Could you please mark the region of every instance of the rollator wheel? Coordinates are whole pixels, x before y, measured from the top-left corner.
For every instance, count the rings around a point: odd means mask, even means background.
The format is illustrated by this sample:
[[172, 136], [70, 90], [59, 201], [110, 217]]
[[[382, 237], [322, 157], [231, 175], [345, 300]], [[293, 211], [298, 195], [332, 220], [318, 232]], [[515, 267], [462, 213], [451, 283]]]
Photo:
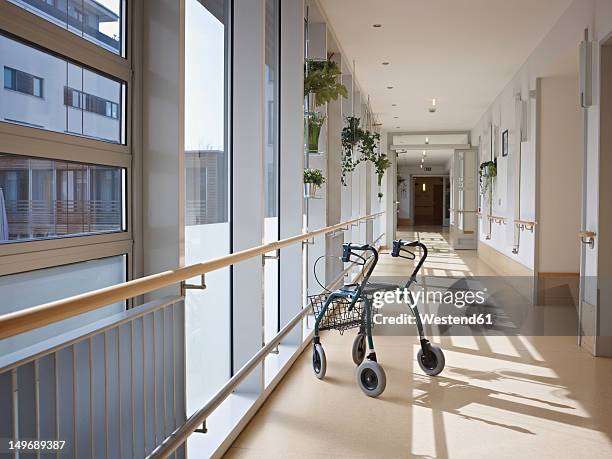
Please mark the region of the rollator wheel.
[[312, 364], [313, 362], [313, 369], [315, 376], [319, 379], [324, 379], [326, 372], [326, 356], [323, 347], [319, 344], [315, 344], [313, 351]]
[[431, 344], [430, 345], [431, 352], [429, 356], [425, 355], [421, 347], [417, 354], [417, 360], [423, 372], [430, 376], [435, 376], [442, 372], [444, 368], [445, 364], [445, 358], [443, 353], [441, 349], [437, 345]]
[[355, 365], [360, 365], [363, 361], [365, 357], [366, 353], [366, 338], [364, 334], [360, 333], [356, 335], [353, 341], [352, 348], [352, 358]]
[[386, 375], [381, 365], [374, 361], [370, 360], [366, 360], [357, 368], [357, 382], [362, 391], [369, 397], [377, 397], [384, 392], [386, 385]]

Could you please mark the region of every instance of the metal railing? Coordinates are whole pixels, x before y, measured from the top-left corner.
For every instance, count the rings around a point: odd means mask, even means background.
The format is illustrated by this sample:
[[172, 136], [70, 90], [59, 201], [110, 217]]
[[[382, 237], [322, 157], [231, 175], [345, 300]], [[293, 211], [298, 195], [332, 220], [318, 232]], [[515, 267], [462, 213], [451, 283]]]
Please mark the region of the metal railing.
[[[266, 244], [213, 260], [145, 277], [109, 287], [0, 316], [0, 340], [29, 331], [111, 304], [160, 289], [238, 263], [300, 242], [304, 243], [314, 237], [345, 230], [351, 225], [357, 225], [381, 216], [385, 212], [380, 212]], [[274, 351], [286, 335], [304, 319], [310, 311], [310, 307], [305, 307], [270, 341], [263, 347], [203, 406], [178, 427], [161, 442], [149, 457], [169, 457], [183, 445], [187, 438], [202, 425], [210, 415], [265, 358], [270, 353]], [[330, 286], [336, 286], [351, 269], [352, 265], [342, 272]]]
[[152, 292], [225, 267], [304, 241], [338, 230], [352, 224], [356, 224], [381, 215], [385, 212], [379, 212], [284, 239], [248, 249], [215, 259], [140, 278], [120, 284], [81, 294], [68, 298], [51, 302], [0, 316], [0, 340], [29, 331], [112, 304]]

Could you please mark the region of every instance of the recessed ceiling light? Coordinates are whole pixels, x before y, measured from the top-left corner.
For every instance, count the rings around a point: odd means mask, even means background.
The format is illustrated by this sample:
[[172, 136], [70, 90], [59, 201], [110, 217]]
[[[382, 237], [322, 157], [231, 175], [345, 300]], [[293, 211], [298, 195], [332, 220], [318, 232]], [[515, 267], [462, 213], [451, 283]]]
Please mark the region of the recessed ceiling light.
[[427, 136], [425, 139], [425, 144], [429, 144], [429, 139]]
[[402, 127], [398, 126], [397, 125], [396, 129], [400, 129]]
[[382, 65], [386, 66], [390, 64], [389, 62], [382, 62]]
[[398, 116], [394, 116], [394, 119], [398, 119], [399, 117]]
[[392, 88], [393, 90], [393, 86], [387, 86], [387, 89], [391, 90]]
[[433, 98], [432, 100], [432, 104], [430, 108], [429, 107], [429, 112], [431, 113], [435, 113], [437, 110], [437, 102], [436, 98]]
[[398, 105], [396, 104], [392, 104], [392, 107], [396, 107]]
[[371, 25], [375, 28], [381, 28], [382, 26], [382, 24], [378, 23]]

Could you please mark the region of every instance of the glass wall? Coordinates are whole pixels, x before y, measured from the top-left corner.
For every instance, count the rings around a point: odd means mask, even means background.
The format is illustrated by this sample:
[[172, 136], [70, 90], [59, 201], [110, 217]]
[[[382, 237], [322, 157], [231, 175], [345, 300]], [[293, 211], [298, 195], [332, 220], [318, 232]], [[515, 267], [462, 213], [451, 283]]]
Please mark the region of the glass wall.
[[[120, 283], [127, 281], [127, 256], [116, 256], [5, 276], [0, 276], [0, 315], [20, 310]], [[108, 316], [125, 310], [125, 302], [122, 301], [75, 317], [0, 341], [0, 357], [7, 354], [82, 326]]]
[[0, 66], [3, 70], [3, 88], [0, 92], [0, 120], [6, 122], [57, 132], [65, 133], [117, 143], [125, 143], [125, 83], [108, 77], [8, 37], [0, 34]]
[[[271, 242], [279, 239], [279, 89], [279, 59], [280, 17], [279, 0], [266, 0], [265, 39], [265, 73], [266, 89], [265, 114], [264, 118], [266, 138], [265, 147], [264, 182], [265, 216], [265, 242]], [[265, 302], [264, 319], [265, 329], [264, 333], [266, 343], [275, 336], [279, 329], [278, 309], [279, 299], [278, 285], [279, 277], [279, 261], [268, 258], [265, 265]]]
[[[229, 0], [187, 0], [185, 7], [185, 244], [185, 265], [193, 264], [230, 254], [229, 192], [230, 182], [227, 125], [228, 62], [227, 57]], [[230, 269], [226, 268], [207, 274], [207, 290], [187, 290], [186, 295], [186, 320], [187, 410], [189, 414], [204, 404], [230, 377], [230, 313]], [[201, 279], [192, 279], [189, 283], [199, 283]]]
[[121, 0], [8, 0], [27, 10], [55, 24], [72, 32], [113, 53], [125, 56], [125, 49], [123, 41], [124, 32], [125, 2]]
[[0, 154], [0, 244], [10, 242], [122, 231], [126, 230], [124, 197], [125, 193], [125, 170], [117, 167], [89, 165], [85, 164]]

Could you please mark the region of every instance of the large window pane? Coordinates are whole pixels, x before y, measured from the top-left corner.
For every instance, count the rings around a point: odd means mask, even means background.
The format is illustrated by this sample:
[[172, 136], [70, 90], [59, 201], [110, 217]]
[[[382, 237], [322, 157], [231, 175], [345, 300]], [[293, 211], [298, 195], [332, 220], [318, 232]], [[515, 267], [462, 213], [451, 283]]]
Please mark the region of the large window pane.
[[[25, 309], [31, 307], [124, 282], [127, 280], [126, 261], [125, 255], [106, 258], [5, 276], [0, 276], [0, 315]], [[0, 356], [4, 355], [53, 337], [57, 335], [125, 310], [125, 302], [121, 301], [72, 318], [0, 341]]]
[[[229, 196], [229, 178], [226, 122], [227, 68], [227, 14], [229, 0], [187, 0], [185, 14], [185, 249], [185, 264], [191, 264], [227, 255], [230, 251]], [[186, 321], [187, 409], [188, 415], [204, 404], [230, 377], [230, 269], [226, 268], [206, 274], [207, 290], [188, 290], [186, 296]], [[192, 279], [191, 283], [197, 283], [200, 279]]]
[[117, 143], [125, 143], [124, 115], [125, 83], [110, 78], [0, 34], [0, 65], [3, 69], [4, 79], [3, 88], [0, 92], [0, 120], [8, 122], [52, 131], [72, 134]]
[[[265, 126], [266, 140], [265, 144], [264, 185], [265, 213], [265, 242], [271, 242], [279, 239], [279, 160], [278, 156], [279, 136], [279, 109], [278, 105], [279, 97], [279, 36], [280, 32], [279, 19], [279, 0], [266, 0], [265, 41], [265, 73], [266, 81]], [[279, 331], [278, 306], [279, 296], [278, 292], [279, 264], [277, 260], [267, 258], [265, 266], [265, 287], [264, 336], [267, 343]]]
[[125, 55], [125, 47], [123, 41], [124, 32], [123, 31], [125, 4], [124, 0], [10, 0], [10, 1], [35, 14], [92, 42], [116, 54]]
[[121, 231], [126, 230], [124, 220], [125, 170], [117, 167], [91, 165], [0, 154], [0, 244], [9, 242]]

